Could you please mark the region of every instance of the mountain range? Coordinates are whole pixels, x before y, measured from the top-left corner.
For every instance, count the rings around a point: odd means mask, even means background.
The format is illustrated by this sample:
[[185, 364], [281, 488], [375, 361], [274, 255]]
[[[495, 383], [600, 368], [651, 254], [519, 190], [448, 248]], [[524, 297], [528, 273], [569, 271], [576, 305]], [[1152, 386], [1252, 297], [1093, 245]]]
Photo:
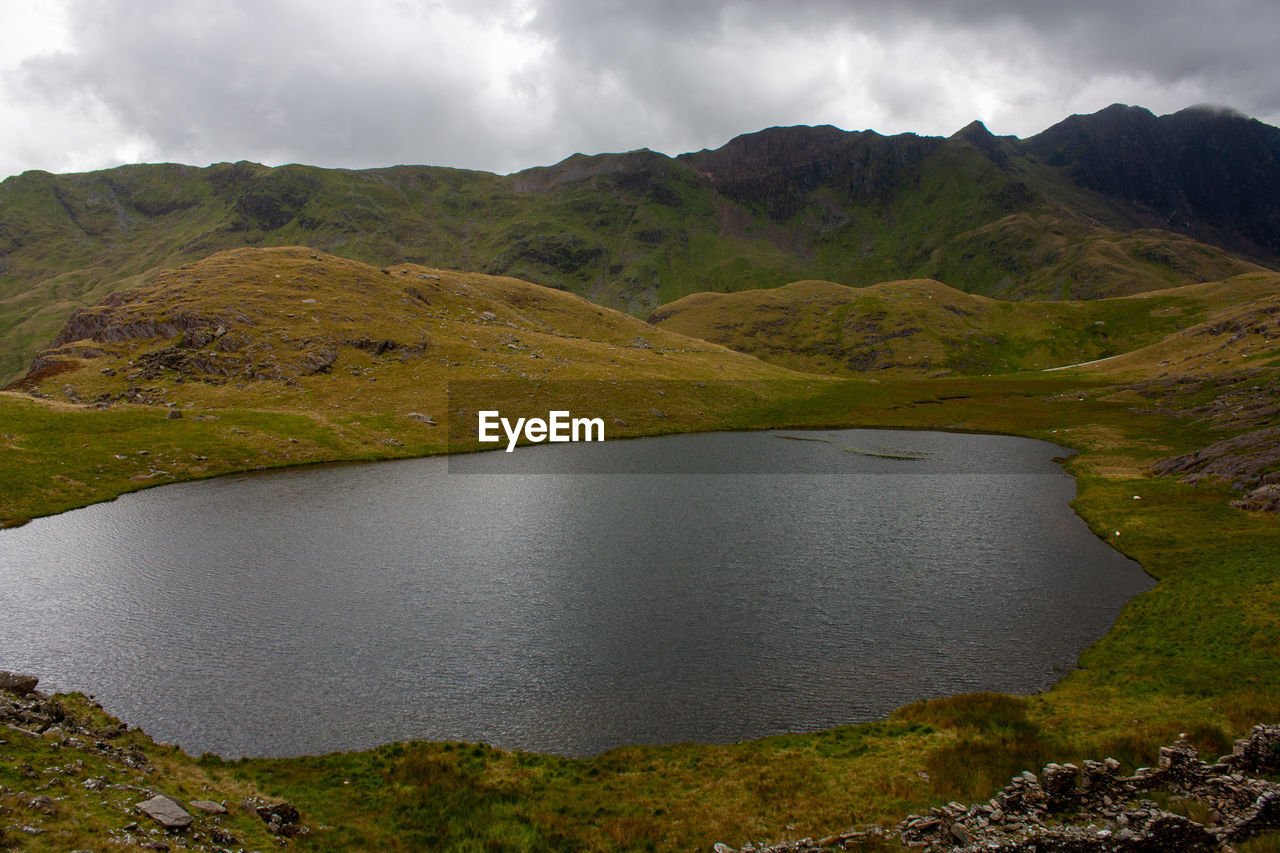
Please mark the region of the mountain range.
[[1143, 108], [1115, 105], [1093, 115], [1073, 116], [1028, 140], [994, 136], [978, 121], [947, 138], [843, 131], [830, 126], [773, 128], [735, 138], [720, 148], [670, 157], [646, 150], [570, 158], [505, 176], [422, 165], [351, 171], [292, 165], [271, 168], [243, 161], [209, 166], [135, 165], [81, 174], [23, 173], [0, 184], [0, 376], [14, 377], [59, 332], [71, 311], [172, 267], [236, 247], [298, 245], [375, 264], [411, 263], [518, 278], [569, 291], [643, 318], [666, 302], [700, 291], [739, 291], [819, 278], [858, 288], [884, 281], [930, 277], [960, 291], [1004, 299], [1090, 299], [1120, 296], [1280, 267], [1280, 129], [1229, 111], [1200, 107], [1158, 117]]

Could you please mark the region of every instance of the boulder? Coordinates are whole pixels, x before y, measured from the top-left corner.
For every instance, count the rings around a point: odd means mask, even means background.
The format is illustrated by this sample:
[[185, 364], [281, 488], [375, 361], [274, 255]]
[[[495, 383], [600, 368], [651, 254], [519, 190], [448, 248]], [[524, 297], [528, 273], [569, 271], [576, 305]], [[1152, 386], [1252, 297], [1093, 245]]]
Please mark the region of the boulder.
[[136, 805], [138, 810], [145, 814], [167, 829], [179, 830], [187, 827], [195, 820], [178, 802], [164, 795], [157, 795]]
[[1258, 487], [1247, 493], [1244, 498], [1231, 502], [1232, 507], [1249, 511], [1256, 511], [1276, 513], [1280, 511], [1280, 485], [1269, 483]]
[[246, 800], [244, 805], [259, 816], [268, 826], [268, 831], [277, 836], [292, 837], [308, 834], [310, 829], [300, 823], [301, 817], [296, 807], [287, 802], [271, 803], [266, 803], [259, 800]]
[[296, 808], [286, 801], [278, 803], [269, 803], [257, 806], [255, 810], [259, 817], [266, 822], [284, 825], [298, 823], [300, 816]]
[[190, 808], [209, 814], [223, 815], [228, 813], [227, 809], [219, 803], [209, 800], [194, 800], [187, 803]]
[[38, 811], [48, 815], [53, 815], [56, 810], [56, 807], [53, 799], [47, 795], [40, 795], [31, 799], [28, 804], [28, 808], [33, 811]]
[[315, 351], [308, 352], [301, 361], [302, 372], [307, 375], [331, 372], [338, 357], [338, 353], [330, 349], [320, 349]]

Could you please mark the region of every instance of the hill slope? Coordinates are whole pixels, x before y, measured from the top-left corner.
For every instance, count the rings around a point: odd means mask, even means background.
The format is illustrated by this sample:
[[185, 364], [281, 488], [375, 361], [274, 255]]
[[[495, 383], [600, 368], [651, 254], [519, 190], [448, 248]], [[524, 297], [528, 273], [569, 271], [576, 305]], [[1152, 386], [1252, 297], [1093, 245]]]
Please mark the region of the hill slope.
[[[856, 284], [929, 276], [968, 292], [1004, 298], [1095, 298], [1226, 278], [1255, 268], [1230, 252], [1243, 252], [1262, 265], [1280, 264], [1275, 159], [1280, 130], [1234, 115], [1198, 110], [1157, 118], [1144, 111], [1116, 107], [1090, 117], [1074, 117], [1026, 142], [993, 136], [978, 122], [947, 139], [844, 131], [829, 127], [776, 128], [736, 138], [721, 148], [670, 158], [650, 151], [584, 156], [507, 176], [422, 166], [352, 171], [223, 163], [203, 169], [173, 165], [133, 166], [73, 176], [32, 172], [0, 182], [0, 376], [15, 376], [60, 327], [68, 312], [159, 270], [238, 246], [303, 245], [348, 258], [382, 264], [407, 262], [511, 276], [568, 290], [639, 316], [688, 293], [768, 287], [810, 277]], [[1160, 131], [1134, 137], [1125, 128], [1137, 116]], [[1221, 148], [1238, 157], [1239, 168], [1215, 162], [1210, 153]], [[1138, 184], [1118, 179], [1137, 170], [1146, 176]]]
[[677, 335], [567, 293], [512, 279], [403, 265], [381, 269], [295, 247], [231, 250], [176, 270], [75, 313], [33, 370], [0, 399], [5, 464], [0, 466], [0, 519], [22, 517], [56, 495], [58, 506], [80, 504], [146, 485], [240, 470], [339, 458], [383, 458], [475, 448], [476, 410], [496, 407], [505, 417], [545, 417], [552, 408], [606, 420], [608, 437], [725, 426], [770, 395], [774, 383], [814, 386], [816, 382], [710, 343]]
[[1274, 290], [1199, 314], [1203, 319], [1149, 345], [1078, 368], [1081, 373], [1118, 378], [1130, 376], [1159, 378], [1170, 377], [1183, 381], [1190, 376], [1207, 376], [1262, 367], [1280, 368], [1280, 286]]
[[[1206, 283], [1112, 299], [1059, 302], [1007, 302], [962, 292], [933, 280], [893, 281], [859, 289], [822, 281], [796, 282], [780, 288], [723, 294], [705, 293], [690, 295], [660, 308], [649, 319], [660, 328], [718, 343], [788, 368], [817, 373], [854, 375], [883, 371], [891, 375], [987, 374], [1039, 370], [1114, 356], [1149, 346], [1177, 349], [1194, 331], [1181, 331], [1224, 311], [1231, 314], [1280, 297], [1280, 273], [1250, 273], [1217, 283]], [[1268, 348], [1255, 345], [1255, 354]]]

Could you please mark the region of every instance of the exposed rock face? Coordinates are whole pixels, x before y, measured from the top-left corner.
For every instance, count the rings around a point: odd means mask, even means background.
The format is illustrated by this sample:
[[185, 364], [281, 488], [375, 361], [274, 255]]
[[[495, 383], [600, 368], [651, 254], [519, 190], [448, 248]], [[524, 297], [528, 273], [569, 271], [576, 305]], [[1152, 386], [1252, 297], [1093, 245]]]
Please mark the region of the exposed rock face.
[[974, 146], [1001, 169], [1008, 169], [1011, 164], [1011, 156], [1016, 155], [1018, 142], [1012, 137], [998, 137], [991, 133], [982, 121], [976, 120], [953, 135], [952, 139], [961, 139]]
[[1220, 244], [1257, 255], [1280, 255], [1280, 216], [1273, 201], [1280, 196], [1280, 130], [1231, 111], [1201, 107], [1159, 117], [1142, 108], [1115, 104], [1095, 114], [1071, 117], [1023, 143], [1023, 147], [1053, 165], [1065, 167], [1078, 184], [1149, 210], [1166, 220], [1166, 227], [1217, 240]]
[[[1132, 390], [1144, 397], [1164, 400], [1166, 404], [1142, 411], [1169, 417], [1191, 417], [1220, 429], [1258, 429], [1273, 426], [1280, 416], [1280, 387], [1274, 374], [1258, 367], [1217, 374], [1183, 374], [1146, 380], [1127, 386], [1122, 390]], [[1198, 404], [1185, 400], [1194, 395], [1200, 395], [1207, 391], [1213, 391], [1215, 396], [1206, 403]], [[1280, 338], [1280, 327], [1275, 335]]]
[[19, 696], [24, 696], [32, 692], [38, 683], [39, 677], [6, 671], [0, 671], [0, 690], [8, 691]]
[[[1216, 851], [1280, 827], [1280, 785], [1256, 774], [1280, 774], [1280, 725], [1260, 725], [1235, 743], [1233, 753], [1209, 764], [1199, 759], [1193, 746], [1182, 740], [1160, 751], [1159, 768], [1140, 768], [1130, 777], [1119, 775], [1120, 765], [1113, 760], [1047, 765], [1040, 776], [1025, 771], [986, 803], [967, 805], [956, 802], [932, 809], [928, 815], [910, 815], [890, 830], [877, 826], [857, 828], [819, 840], [806, 839], [763, 847], [745, 846], [741, 852], [775, 853], [856, 848], [869, 839], [897, 836], [907, 848], [964, 853], [1087, 853], [1155, 853], [1159, 851]], [[1198, 802], [1214, 815], [1214, 823], [1202, 824], [1166, 810], [1141, 795], [1158, 790]]]
[[855, 199], [873, 199], [888, 196], [903, 173], [943, 144], [942, 139], [921, 137], [909, 133], [886, 137], [872, 131], [846, 132], [831, 126], [813, 127], [777, 127], [736, 137], [721, 148], [680, 155], [678, 159], [704, 174], [721, 194], [741, 203], [762, 205], [771, 218], [784, 221], [804, 207], [806, 194], [822, 186], [838, 187]]
[[[182, 312], [158, 320], [147, 307], [129, 302], [135, 293], [122, 291], [110, 295], [102, 305], [77, 310], [47, 349], [33, 360], [28, 378], [47, 376], [67, 368], [69, 359], [90, 359], [105, 356], [103, 349], [73, 345], [80, 341], [117, 343], [128, 340], [150, 340], [171, 341], [166, 347], [138, 353], [125, 377], [131, 380], [152, 380], [171, 372], [183, 379], [196, 379], [217, 384], [231, 379], [288, 381], [300, 376], [331, 373], [339, 361], [341, 348], [348, 346], [371, 353], [374, 357], [389, 356], [406, 357], [422, 355], [427, 347], [427, 339], [409, 345], [388, 339], [348, 338], [333, 334], [288, 343], [267, 345], [252, 336], [253, 321], [242, 313], [221, 317]], [[83, 402], [68, 385], [63, 392], [74, 404]], [[103, 374], [115, 375], [114, 368], [103, 368]]]
[[[1234, 490], [1247, 494], [1231, 504], [1238, 509], [1273, 512], [1280, 509], [1280, 476], [1280, 394], [1275, 379], [1257, 368], [1215, 376], [1185, 375], [1144, 381], [1126, 388], [1143, 396], [1162, 400], [1162, 406], [1142, 411], [1169, 417], [1189, 417], [1218, 429], [1249, 430], [1190, 452], [1158, 460], [1151, 468], [1156, 476], [1178, 476], [1183, 482], [1196, 483], [1205, 480], [1217, 480], [1227, 484]], [[1218, 392], [1209, 402], [1177, 406], [1178, 398], [1201, 393], [1208, 389]]]
[[1250, 432], [1217, 442], [1194, 452], [1159, 460], [1153, 470], [1158, 475], [1181, 475], [1185, 481], [1193, 483], [1205, 478], [1218, 478], [1234, 484], [1239, 488], [1258, 480], [1261, 471], [1280, 463], [1280, 426]]
[[223, 328], [220, 320], [190, 312], [180, 312], [161, 321], [151, 317], [135, 316], [115, 309], [126, 304], [135, 294], [130, 291], [118, 291], [109, 295], [101, 306], [78, 309], [73, 313], [62, 331], [48, 347], [54, 349], [76, 341], [89, 340], [101, 343], [114, 343], [127, 340], [156, 338], [173, 339], [186, 332], [213, 337], [214, 327]]
[[334, 350], [325, 348], [311, 351], [304, 356], [301, 362], [302, 372], [309, 375], [320, 373], [330, 373], [337, 360], [337, 354]]

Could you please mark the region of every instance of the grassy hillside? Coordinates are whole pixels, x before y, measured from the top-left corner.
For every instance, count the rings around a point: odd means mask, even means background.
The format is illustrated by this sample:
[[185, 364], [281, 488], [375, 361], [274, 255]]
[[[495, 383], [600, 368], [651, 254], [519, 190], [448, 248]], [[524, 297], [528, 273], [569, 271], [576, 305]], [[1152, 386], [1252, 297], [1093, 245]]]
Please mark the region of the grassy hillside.
[[[402, 265], [382, 269], [296, 248], [229, 250], [115, 294], [105, 304], [76, 312], [34, 372], [16, 386], [32, 394], [0, 395], [8, 451], [0, 467], [0, 519], [12, 521], [153, 484], [252, 467], [268, 467], [336, 458], [383, 458], [442, 452], [450, 445], [449, 383], [484, 382], [483, 396], [506, 414], [545, 414], [551, 407], [608, 418], [608, 436], [708, 428], [734, 422], [737, 409], [773, 392], [762, 390], [800, 377], [720, 346], [667, 332], [574, 295], [512, 279]], [[467, 443], [454, 429], [454, 450]]]
[[70, 176], [31, 172], [0, 182], [0, 377], [15, 377], [57, 332], [70, 309], [99, 302], [114, 289], [140, 283], [158, 270], [190, 262], [227, 248], [297, 245], [371, 264], [409, 263], [514, 277], [577, 293], [600, 304], [641, 316], [670, 301], [698, 291], [738, 291], [815, 277], [854, 285], [927, 276], [968, 292], [1004, 298], [1095, 298], [1226, 278], [1258, 267], [1219, 248], [1159, 228], [1161, 220], [1072, 179], [1069, 164], [1048, 163], [1020, 145], [972, 128], [947, 139], [818, 128], [776, 128], [735, 140], [719, 150], [670, 158], [645, 150], [621, 154], [575, 155], [560, 163], [507, 176], [424, 166], [349, 171], [293, 165], [273, 169], [245, 162], [210, 166], [138, 165]]
[[[1194, 316], [1200, 321], [1186, 326], [1154, 343], [1081, 368], [1086, 371], [1111, 377], [1164, 378], [1232, 373], [1280, 366], [1280, 290], [1265, 289], [1254, 298], [1245, 298], [1245, 293], [1238, 293], [1239, 300], [1217, 308], [1207, 306]], [[1200, 291], [1195, 286], [1169, 292], [1187, 291], [1199, 295]], [[1263, 282], [1262, 277], [1246, 277], [1252, 281]]]
[[[1149, 346], [1160, 352], [1181, 352], [1187, 340], [1204, 335], [1189, 328], [1206, 321], [1225, 330], [1236, 327], [1230, 318], [1241, 312], [1263, 313], [1280, 295], [1280, 274], [1252, 272], [1219, 282], [1192, 285], [1123, 297], [1088, 301], [1008, 302], [962, 292], [933, 280], [893, 281], [859, 289], [822, 281], [800, 281], [779, 288], [723, 294], [697, 293], [663, 306], [649, 317], [657, 327], [718, 343], [790, 369], [836, 375], [975, 375], [1046, 369], [1113, 356]], [[1259, 339], [1251, 352], [1256, 359], [1268, 353], [1265, 341]], [[1188, 360], [1180, 369], [1204, 367]]]

